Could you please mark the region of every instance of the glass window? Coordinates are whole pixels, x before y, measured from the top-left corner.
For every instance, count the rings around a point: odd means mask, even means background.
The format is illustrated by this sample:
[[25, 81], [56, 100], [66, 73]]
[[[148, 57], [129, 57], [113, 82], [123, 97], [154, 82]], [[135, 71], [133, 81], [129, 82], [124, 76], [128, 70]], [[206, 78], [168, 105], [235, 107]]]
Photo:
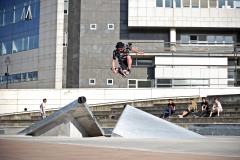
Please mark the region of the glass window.
[[199, 0], [192, 0], [192, 8], [199, 8]]
[[30, 36], [29, 39], [29, 49], [39, 48], [38, 47], [38, 35], [32, 35], [34, 36]]
[[114, 30], [114, 24], [108, 24], [108, 30]]
[[68, 42], [68, 32], [64, 32], [63, 35], [63, 46], [67, 46]]
[[173, 8], [173, 1], [171, 0], [165, 0], [165, 7], [172, 8]]
[[208, 1], [206, 0], [200, 0], [201, 8], [208, 8]]
[[33, 80], [38, 80], [38, 72], [36, 71], [34, 72], [32, 72], [33, 78]]
[[235, 79], [235, 71], [231, 70], [229, 71], [228, 72], [228, 78], [231, 79]]
[[27, 73], [22, 73], [21, 76], [21, 81], [27, 81]]
[[218, 0], [218, 8], [225, 8], [225, 0]]
[[14, 53], [19, 52], [23, 50], [23, 39], [21, 38], [22, 39], [13, 40], [12, 53]]
[[176, 4], [177, 9], [178, 8], [181, 8], [181, 0], [175, 0]]
[[28, 50], [29, 48], [29, 37], [24, 37], [23, 40], [23, 50]]
[[216, 0], [209, 0], [209, 7], [212, 8], [216, 8], [217, 4]]
[[174, 79], [173, 84], [176, 85], [190, 85], [190, 80], [188, 79]]
[[0, 57], [2, 54], [2, 43], [0, 41]]
[[183, 0], [183, 7], [190, 7], [190, 0]]
[[215, 36], [211, 35], [207, 35], [207, 42], [211, 44], [213, 44], [214, 43], [215, 45]]
[[240, 8], [240, 0], [236, 0], [235, 4], [236, 2], [236, 8]]
[[97, 28], [97, 24], [90, 24], [90, 30], [96, 30]]
[[95, 85], [95, 79], [89, 79], [89, 85]]
[[143, 59], [139, 58], [138, 57], [137, 62], [138, 67], [139, 65], [146, 66], [152, 66], [153, 64], [153, 60], [149, 59], [151, 60], [147, 59]]
[[9, 12], [5, 12], [4, 15], [4, 26], [8, 25], [12, 23], [13, 23], [13, 11], [7, 11]]
[[227, 0], [227, 6], [230, 6], [230, 8], [234, 8], [234, 0]]
[[138, 80], [138, 88], [151, 88], [152, 86], [152, 81], [148, 80]]
[[21, 8], [19, 8], [14, 11], [15, 15], [15, 21], [14, 22], [16, 23], [23, 20], [22, 17], [22, 13], [23, 9]]
[[193, 43], [197, 43], [197, 35], [190, 35], [190, 42]]
[[7, 41], [9, 42], [3, 42], [2, 45], [3, 43], [2, 48], [2, 53], [4, 54], [8, 54], [12, 53], [12, 41]]
[[225, 43], [233, 44], [233, 36], [225, 36]]
[[0, 13], [0, 27], [3, 26], [3, 14]]
[[68, 2], [69, 4], [68, 0], [64, 0], [64, 14], [68, 14]]
[[159, 7], [163, 7], [163, 0], [156, 0], [156, 6]]
[[128, 80], [128, 87], [131, 88], [137, 88], [136, 81], [137, 80]]
[[113, 85], [113, 79], [107, 79], [107, 85]]
[[207, 36], [205, 35], [199, 35], [198, 38], [199, 38], [198, 41], [202, 42], [203, 41], [207, 41]]
[[157, 84], [172, 84], [172, 80], [170, 79], [157, 79]]
[[21, 82], [21, 74], [14, 74], [13, 76], [12, 74], [12, 79], [13, 83]]
[[27, 73], [28, 77], [28, 81], [33, 81], [38, 79], [38, 72], [37, 71], [35, 72], [29, 72]]
[[223, 43], [224, 37], [222, 36], [216, 36], [216, 43], [221, 44]]
[[235, 66], [235, 59], [228, 59], [228, 66]]
[[181, 43], [187, 43], [188, 45], [189, 41], [189, 36], [187, 35], [181, 35]]

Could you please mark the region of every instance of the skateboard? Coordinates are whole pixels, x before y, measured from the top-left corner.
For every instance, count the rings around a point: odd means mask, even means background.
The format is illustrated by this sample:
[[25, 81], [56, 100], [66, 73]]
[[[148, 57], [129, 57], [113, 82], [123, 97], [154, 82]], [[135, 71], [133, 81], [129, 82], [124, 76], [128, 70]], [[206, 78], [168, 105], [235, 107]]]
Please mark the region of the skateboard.
[[[120, 68], [115, 68], [116, 72], [117, 70], [119, 75], [120, 74], [123, 78], [125, 78], [131, 73], [129, 72], [128, 71], [124, 73], [122, 71], [121, 73], [121, 68], [119, 67]], [[112, 71], [112, 68], [111, 69]]]

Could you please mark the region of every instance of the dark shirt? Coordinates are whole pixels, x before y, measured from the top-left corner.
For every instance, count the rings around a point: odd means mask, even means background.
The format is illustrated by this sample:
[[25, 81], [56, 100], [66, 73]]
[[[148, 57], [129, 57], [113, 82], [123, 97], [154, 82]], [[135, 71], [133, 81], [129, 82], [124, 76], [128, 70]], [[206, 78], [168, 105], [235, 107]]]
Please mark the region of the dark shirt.
[[171, 103], [168, 103], [168, 108], [170, 108], [174, 110], [175, 104], [173, 103], [169, 104]]
[[127, 61], [127, 56], [131, 55], [129, 53], [129, 51], [133, 48], [130, 47], [128, 47], [122, 51], [118, 50], [120, 49], [115, 49], [113, 52], [113, 58], [115, 61], [117, 57], [118, 59], [118, 61]]
[[209, 110], [208, 102], [206, 100], [205, 102], [201, 102], [201, 106], [202, 106], [207, 110]]

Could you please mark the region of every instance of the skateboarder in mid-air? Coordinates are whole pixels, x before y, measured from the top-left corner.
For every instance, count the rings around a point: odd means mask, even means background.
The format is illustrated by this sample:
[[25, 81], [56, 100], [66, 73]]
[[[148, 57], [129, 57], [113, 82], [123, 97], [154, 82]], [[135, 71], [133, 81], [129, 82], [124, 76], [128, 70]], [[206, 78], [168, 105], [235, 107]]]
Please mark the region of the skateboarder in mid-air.
[[[125, 46], [125, 44], [121, 42], [118, 42], [116, 46], [116, 48], [113, 52], [112, 66], [111, 70], [112, 68], [113, 73], [117, 74], [118, 73], [126, 77], [128, 75], [129, 75], [131, 71], [132, 59], [129, 53], [129, 51], [132, 51], [138, 54], [144, 54], [144, 52], [137, 51], [135, 48], [132, 48], [132, 44], [131, 43], [127, 43], [129, 44]], [[120, 67], [121, 68], [115, 68], [115, 61], [117, 57]]]

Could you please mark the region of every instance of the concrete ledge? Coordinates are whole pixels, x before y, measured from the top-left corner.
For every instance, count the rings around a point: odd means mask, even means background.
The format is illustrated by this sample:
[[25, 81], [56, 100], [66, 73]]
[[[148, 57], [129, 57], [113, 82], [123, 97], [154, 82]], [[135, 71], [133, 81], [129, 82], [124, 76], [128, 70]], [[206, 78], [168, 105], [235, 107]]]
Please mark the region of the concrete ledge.
[[81, 103], [85, 101], [80, 96], [80, 98], [76, 100], [62, 108], [58, 111], [49, 116], [44, 119], [37, 122], [36, 123], [20, 132], [18, 133], [21, 134], [36, 136], [65, 136], [90, 137], [101, 136], [103, 135], [103, 131], [96, 120], [91, 111], [86, 103]]

